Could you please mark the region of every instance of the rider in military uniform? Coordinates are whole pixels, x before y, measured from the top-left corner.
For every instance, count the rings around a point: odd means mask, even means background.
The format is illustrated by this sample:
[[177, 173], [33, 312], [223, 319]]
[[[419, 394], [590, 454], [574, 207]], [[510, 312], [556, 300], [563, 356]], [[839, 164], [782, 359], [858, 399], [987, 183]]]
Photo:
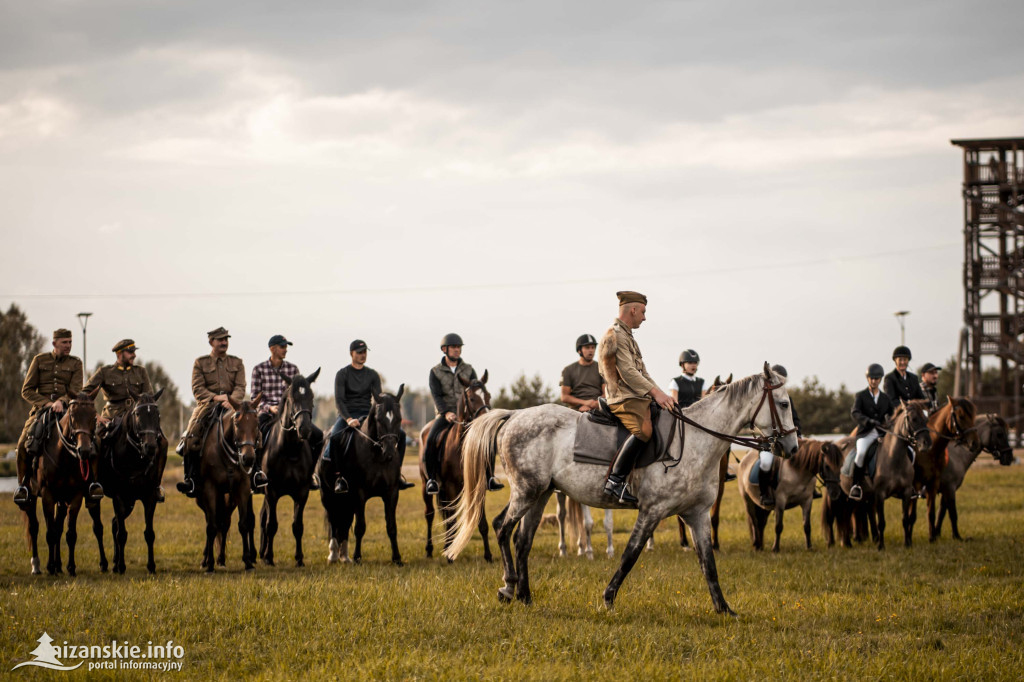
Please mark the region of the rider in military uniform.
[[926, 398], [921, 388], [920, 379], [914, 374], [907, 370], [911, 356], [910, 348], [901, 345], [896, 347], [893, 352], [893, 358], [895, 365], [895, 369], [885, 376], [882, 390], [887, 395], [894, 406], [899, 404], [901, 400], [907, 401]]
[[[99, 418], [100, 428], [97, 434], [101, 439], [116, 429], [132, 406], [134, 399], [144, 393], [154, 396], [154, 390], [147, 372], [144, 367], [134, 364], [137, 347], [132, 339], [124, 339], [113, 346], [112, 350], [116, 355], [116, 363], [99, 368], [89, 380], [83, 390], [88, 393], [94, 393], [98, 387], [102, 389], [106, 403]], [[164, 498], [162, 487], [158, 487], [156, 500], [163, 502]]]
[[[72, 344], [72, 332], [66, 329], [57, 329], [52, 336], [53, 351], [36, 355], [32, 360], [22, 386], [21, 396], [32, 406], [17, 445], [17, 471], [19, 486], [14, 495], [14, 503], [21, 504], [28, 502], [32, 494], [29, 488], [32, 473], [36, 470], [37, 459], [48, 434], [42, 432], [47, 420], [41, 419], [47, 412], [59, 418], [70, 402], [82, 391], [83, 379], [83, 365], [80, 359], [70, 355]], [[95, 481], [90, 484], [88, 494], [95, 499], [103, 497], [102, 487]]]
[[871, 444], [879, 438], [879, 429], [894, 412], [894, 404], [884, 392], [878, 389], [885, 370], [880, 364], [874, 363], [869, 366], [867, 372], [868, 388], [857, 393], [851, 414], [858, 425], [856, 433], [856, 451], [852, 481], [849, 498], [856, 501], [862, 499], [863, 493], [861, 485], [864, 481], [864, 467], [867, 454]]
[[210, 354], [195, 359], [192, 375], [192, 391], [197, 403], [189, 422], [176, 451], [184, 457], [185, 480], [177, 484], [177, 489], [191, 498], [196, 494], [194, 479], [197, 472], [202, 433], [200, 431], [206, 417], [217, 404], [229, 405], [229, 398], [237, 403], [244, 400], [246, 384], [244, 364], [238, 357], [227, 354], [229, 334], [224, 327], [208, 332], [208, 341], [212, 349]]
[[601, 340], [599, 369], [606, 382], [609, 408], [631, 433], [617, 453], [604, 489], [605, 494], [615, 497], [621, 503], [637, 505], [639, 500], [627, 490], [626, 478], [631, 471], [637, 457], [643, 450], [652, 435], [650, 408], [652, 400], [666, 410], [676, 404], [673, 398], [657, 387], [647, 372], [638, 346], [631, 331], [638, 328], [646, 318], [647, 297], [634, 291], [621, 291], [617, 293], [619, 305], [619, 315]]
[[[462, 388], [460, 378], [470, 381], [477, 380], [477, 375], [473, 367], [461, 359], [462, 339], [458, 334], [450, 333], [443, 337], [440, 347], [444, 355], [439, 363], [430, 370], [428, 385], [435, 404], [436, 415], [427, 439], [424, 451], [424, 462], [428, 478], [425, 488], [426, 494], [438, 495], [441, 464], [441, 453], [437, 443], [442, 433], [449, 429], [457, 420], [456, 410], [459, 394]], [[498, 490], [504, 487], [492, 474], [488, 481], [488, 490]]]
[[576, 341], [576, 350], [579, 356], [579, 360], [565, 367], [562, 372], [561, 385], [561, 403], [580, 412], [587, 412], [598, 408], [598, 399], [604, 395], [604, 381], [594, 360], [598, 341], [591, 334], [582, 334]]

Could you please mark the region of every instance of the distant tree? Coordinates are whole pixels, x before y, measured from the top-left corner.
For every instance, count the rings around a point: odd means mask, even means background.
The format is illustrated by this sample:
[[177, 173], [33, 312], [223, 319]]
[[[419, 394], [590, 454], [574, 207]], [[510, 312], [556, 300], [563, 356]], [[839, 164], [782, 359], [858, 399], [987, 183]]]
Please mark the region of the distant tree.
[[492, 407], [503, 409], [519, 409], [553, 402], [555, 395], [553, 389], [545, 385], [543, 380], [539, 373], [530, 379], [526, 377], [525, 373], [521, 373], [512, 383], [509, 387], [501, 387], [498, 396], [492, 400]]
[[35, 327], [28, 322], [26, 314], [13, 302], [6, 312], [0, 312], [0, 441], [11, 442], [17, 438], [30, 410], [30, 405], [21, 398], [21, 388], [31, 360], [37, 354], [43, 351], [45, 340]]
[[838, 390], [831, 390], [822, 385], [818, 377], [804, 378], [802, 386], [787, 387], [787, 391], [796, 409], [801, 421], [802, 431], [805, 435], [849, 432], [855, 425], [850, 413], [855, 397], [842, 383]]
[[164, 390], [158, 403], [161, 416], [161, 427], [169, 441], [176, 441], [180, 436], [181, 431], [187, 423], [191, 411], [182, 401], [179, 395], [179, 389], [161, 365], [156, 362], [143, 362], [155, 391]]
[[[955, 378], [956, 358], [952, 355], [946, 362], [939, 376], [937, 384], [937, 394], [940, 405], [944, 403], [947, 395], [952, 396]], [[987, 367], [982, 370], [980, 386], [980, 396], [999, 396], [1003, 395], [1000, 372], [999, 367]], [[967, 386], [967, 380], [966, 371], [961, 374], [961, 393], [966, 396]]]

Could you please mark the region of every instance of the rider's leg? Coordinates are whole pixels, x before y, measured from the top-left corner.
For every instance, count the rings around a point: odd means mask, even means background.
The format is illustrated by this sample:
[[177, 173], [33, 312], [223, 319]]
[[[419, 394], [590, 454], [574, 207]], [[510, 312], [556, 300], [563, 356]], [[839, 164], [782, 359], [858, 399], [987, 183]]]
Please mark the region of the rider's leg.
[[193, 497], [196, 493], [196, 480], [198, 473], [198, 465], [201, 434], [197, 433], [205, 416], [213, 407], [213, 401], [199, 405], [194, 409], [187, 427], [176, 450], [183, 458], [184, 480], [176, 485], [179, 491], [188, 496]]
[[761, 503], [763, 507], [774, 507], [775, 503], [773, 490], [771, 483], [772, 468], [774, 461], [774, 454], [770, 451], [759, 451], [759, 483]]
[[[254, 465], [254, 469], [251, 482], [254, 492], [265, 487], [268, 482], [267, 476], [262, 470], [262, 447], [257, 453]], [[258, 416], [258, 428], [261, 440], [265, 446], [267, 433], [267, 427], [273, 419], [274, 415], [269, 410], [260, 413]]]
[[616, 415], [631, 434], [623, 444], [616, 456], [604, 489], [605, 494], [617, 498], [620, 503], [638, 505], [638, 499], [629, 492], [626, 483], [626, 479], [632, 470], [637, 457], [645, 448], [652, 434], [652, 425], [650, 419], [650, 401], [646, 399], [630, 399], [609, 407]]
[[441, 453], [437, 443], [441, 433], [445, 431], [450, 425], [443, 415], [438, 415], [434, 420], [427, 438], [424, 453], [424, 462], [427, 473], [428, 480], [425, 487], [425, 493], [433, 495], [438, 495], [441, 463], [440, 459]]
[[348, 483], [340, 474], [339, 462], [334, 461], [342, 459], [337, 451], [344, 443], [340, 442], [335, 446], [335, 441], [341, 441], [340, 435], [347, 427], [345, 418], [339, 417], [326, 437], [322, 457], [324, 464], [320, 470], [329, 478], [334, 477], [335, 481], [333, 487], [334, 493], [343, 494], [348, 492]]
[[864, 467], [867, 454], [870, 447], [878, 438], [878, 430], [872, 429], [869, 433], [857, 439], [856, 444], [856, 453], [854, 461], [854, 468], [849, 497], [854, 501], [862, 499], [863, 495], [862, 485], [864, 481]]
[[35, 470], [36, 456], [32, 450], [38, 451], [39, 441], [31, 435], [38, 415], [30, 415], [24, 426], [17, 445], [17, 473], [18, 487], [14, 495], [14, 503], [19, 504], [29, 501], [32, 493], [30, 489], [32, 474]]

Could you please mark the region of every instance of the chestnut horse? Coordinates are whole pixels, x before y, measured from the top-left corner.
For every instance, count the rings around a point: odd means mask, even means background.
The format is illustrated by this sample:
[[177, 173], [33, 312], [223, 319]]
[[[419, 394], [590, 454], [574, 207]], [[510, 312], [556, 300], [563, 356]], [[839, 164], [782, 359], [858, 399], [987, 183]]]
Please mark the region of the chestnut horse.
[[[457, 401], [455, 424], [443, 434], [440, 446], [441, 460], [439, 487], [437, 502], [445, 524], [444, 546], [446, 551], [452, 542], [455, 504], [462, 494], [464, 483], [462, 450], [464, 435], [474, 419], [490, 410], [490, 395], [486, 388], [488, 373], [486, 369], [480, 379], [471, 381], [458, 377], [464, 388]], [[421, 446], [419, 468], [424, 487], [425, 518], [427, 526], [426, 555], [430, 558], [433, 552], [432, 527], [435, 513], [433, 496], [426, 493], [427, 470], [423, 457], [426, 447], [426, 440], [433, 422], [425, 424], [420, 433]], [[490, 563], [492, 559], [488, 536], [488, 526], [484, 511], [484, 501], [480, 499], [480, 516], [478, 526], [484, 543], [484, 559]]]
[[915, 486], [922, 490], [926, 498], [929, 535], [929, 541], [933, 542], [939, 537], [936, 521], [936, 500], [942, 475], [947, 459], [947, 447], [952, 443], [963, 445], [969, 449], [976, 447], [978, 435], [972, 428], [975, 422], [976, 408], [972, 402], [965, 398], [951, 398], [947, 396], [947, 403], [931, 415], [928, 421], [928, 427], [932, 435], [932, 446], [925, 452], [920, 453], [915, 463]]

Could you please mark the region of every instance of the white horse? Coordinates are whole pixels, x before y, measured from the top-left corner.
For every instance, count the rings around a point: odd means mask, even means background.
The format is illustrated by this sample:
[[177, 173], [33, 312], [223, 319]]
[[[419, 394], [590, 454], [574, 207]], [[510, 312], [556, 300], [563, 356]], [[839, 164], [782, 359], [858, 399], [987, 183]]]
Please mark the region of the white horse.
[[[617, 570], [604, 593], [604, 604], [611, 609], [619, 588], [659, 521], [678, 513], [690, 527], [698, 559], [709, 588], [715, 611], [733, 614], [719, 586], [711, 540], [709, 511], [717, 496], [720, 462], [731, 442], [751, 447], [775, 447], [780, 454], [794, 454], [798, 446], [783, 378], [773, 373], [766, 362], [762, 373], [739, 381], [678, 412], [662, 414], [658, 427], [663, 442], [669, 443], [668, 454], [676, 463], [657, 462], [632, 474], [631, 488], [640, 500], [638, 517]], [[511, 487], [510, 503], [493, 520], [503, 564], [504, 584], [498, 591], [499, 600], [531, 602], [527, 559], [546, 503], [556, 488], [581, 503], [599, 508], [626, 508], [603, 493], [607, 471], [605, 466], [580, 464], [573, 461], [573, 444], [580, 413], [552, 404], [514, 411], [496, 410], [477, 418], [469, 429], [463, 451], [464, 491], [458, 502], [453, 542], [445, 554], [453, 560], [464, 549], [475, 532], [486, 487], [486, 469], [499, 454]], [[767, 437], [741, 438], [735, 435], [749, 426], [771, 434]], [[519, 521], [516, 542], [516, 557], [514, 561], [509, 541]]]

